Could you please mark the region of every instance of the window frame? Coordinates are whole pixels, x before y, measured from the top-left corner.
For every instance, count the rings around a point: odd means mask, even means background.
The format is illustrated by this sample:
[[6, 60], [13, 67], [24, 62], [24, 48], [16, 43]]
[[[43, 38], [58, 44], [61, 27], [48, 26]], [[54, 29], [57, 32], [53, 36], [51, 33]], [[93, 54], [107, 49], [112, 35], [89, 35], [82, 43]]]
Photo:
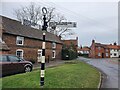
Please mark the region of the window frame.
[[[24, 45], [24, 37], [20, 36], [17, 36], [16, 39], [16, 45]], [[21, 39], [22, 43], [23, 44], [19, 44], [18, 41], [20, 41]]]
[[101, 47], [99, 45], [98, 50], [101, 50]]
[[21, 58], [23, 59], [24, 51], [21, 49], [17, 49], [16, 51], [16, 55], [18, 58], [19, 56], [17, 54], [18, 51], [22, 51], [22, 55], [20, 57]]
[[98, 53], [98, 56], [101, 56], [101, 53]]
[[54, 41], [52, 44], [52, 48], [56, 48], [56, 43]]
[[107, 52], [106, 55], [107, 58], [109, 56]]
[[[56, 51], [54, 49], [52, 52], [52, 58], [56, 58]], [[54, 54], [53, 55], [53, 53], [54, 53]]]
[[117, 56], [117, 53], [114, 53], [114, 56]]

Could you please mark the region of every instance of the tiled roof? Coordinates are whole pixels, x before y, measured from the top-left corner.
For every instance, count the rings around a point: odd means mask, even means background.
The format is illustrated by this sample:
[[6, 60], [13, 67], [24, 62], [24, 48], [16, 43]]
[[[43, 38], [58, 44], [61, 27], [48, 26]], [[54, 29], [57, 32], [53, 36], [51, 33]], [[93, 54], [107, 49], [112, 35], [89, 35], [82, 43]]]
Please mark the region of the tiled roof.
[[83, 51], [89, 51], [91, 49], [87, 47], [82, 47], [84, 48], [78, 48], [78, 50]]
[[100, 47], [112, 49], [120, 49], [120, 46], [118, 45], [110, 45], [98, 43], [95, 43], [95, 46]]
[[120, 49], [120, 46], [116, 45], [106, 45], [111, 49]]
[[[1, 16], [0, 17], [2, 17], [2, 22], [1, 21], [0, 24], [2, 23], [3, 30], [4, 28], [3, 33], [7, 33], [15, 35], [18, 35], [31, 38], [38, 39], [42, 40], [42, 30], [40, 30], [32, 28], [29, 26], [22, 25], [21, 22], [14, 20]], [[62, 45], [62, 42], [59, 37], [55, 35], [48, 32], [46, 32], [46, 41], [50, 41], [58, 43], [61, 43]]]
[[95, 46], [99, 47], [108, 48], [106, 44], [96, 43], [95, 42]]

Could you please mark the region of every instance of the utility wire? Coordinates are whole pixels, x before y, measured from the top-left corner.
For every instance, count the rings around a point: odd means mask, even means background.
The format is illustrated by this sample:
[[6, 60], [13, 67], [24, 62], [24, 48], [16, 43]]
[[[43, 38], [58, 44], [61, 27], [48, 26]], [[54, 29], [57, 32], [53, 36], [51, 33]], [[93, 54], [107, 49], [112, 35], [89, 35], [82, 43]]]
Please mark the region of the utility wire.
[[[49, 2], [49, 6], [56, 6], [62, 9], [57, 10], [59, 9], [56, 10], [69, 14], [70, 16], [70, 13], [73, 17], [74, 16], [81, 21], [82, 20], [83, 22], [83, 19], [87, 20], [89, 24], [90, 23], [94, 23], [99, 25], [104, 26], [110, 29], [111, 30], [117, 30], [117, 28], [114, 28], [109, 26], [97, 21], [92, 18], [90, 18], [86, 16], [84, 16], [79, 13], [77, 13], [68, 9], [61, 6], [55, 3], [51, 2]], [[43, 0], [42, 0], [43, 2], [45, 1]], [[47, 2], [46, 4], [48, 5]], [[49, 0], [45, 0], [47, 1]], [[44, 2], [44, 4], [45, 4], [45, 3]], [[103, 28], [103, 27], [102, 26], [102, 28]], [[106, 28], [105, 27], [105, 29], [106, 29]]]

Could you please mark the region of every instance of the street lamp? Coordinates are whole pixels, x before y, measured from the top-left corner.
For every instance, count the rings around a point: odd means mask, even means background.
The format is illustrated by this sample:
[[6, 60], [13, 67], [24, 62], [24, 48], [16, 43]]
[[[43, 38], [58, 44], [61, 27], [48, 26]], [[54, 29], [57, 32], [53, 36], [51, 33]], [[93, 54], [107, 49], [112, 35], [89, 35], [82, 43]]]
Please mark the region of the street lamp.
[[46, 33], [45, 33], [47, 30], [47, 25], [48, 27], [46, 19], [47, 10], [44, 6], [42, 9], [43, 17], [43, 24], [42, 28], [43, 32], [43, 37], [42, 50], [42, 54], [41, 67], [41, 75], [40, 79], [41, 77], [40, 84], [42, 87], [44, 85], [44, 81], [45, 69], [45, 37]]

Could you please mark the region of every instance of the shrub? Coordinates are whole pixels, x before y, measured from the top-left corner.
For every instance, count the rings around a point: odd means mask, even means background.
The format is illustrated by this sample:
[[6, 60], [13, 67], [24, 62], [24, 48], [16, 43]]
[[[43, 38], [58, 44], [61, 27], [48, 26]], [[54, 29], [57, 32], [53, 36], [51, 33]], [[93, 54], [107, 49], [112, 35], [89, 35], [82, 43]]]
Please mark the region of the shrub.
[[62, 49], [62, 59], [67, 60], [71, 60], [77, 58], [77, 52], [73, 50], [66, 48], [64, 49]]

